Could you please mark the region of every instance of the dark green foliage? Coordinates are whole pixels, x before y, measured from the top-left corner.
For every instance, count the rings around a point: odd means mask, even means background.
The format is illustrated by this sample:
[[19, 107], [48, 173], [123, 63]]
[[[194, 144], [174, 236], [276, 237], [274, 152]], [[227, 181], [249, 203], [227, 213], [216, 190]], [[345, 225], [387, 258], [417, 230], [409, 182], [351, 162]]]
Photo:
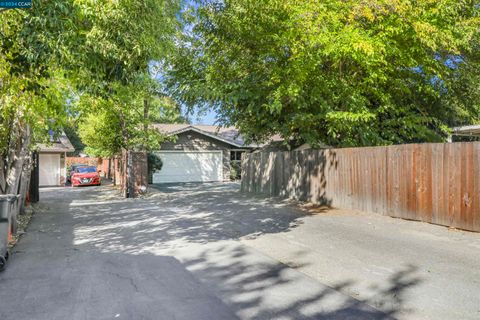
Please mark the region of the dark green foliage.
[[161, 159], [157, 154], [149, 152], [148, 155], [148, 171], [151, 172], [158, 171], [162, 169], [163, 163]]
[[73, 156], [77, 156], [84, 151], [85, 147], [85, 145], [83, 144], [81, 139], [78, 134], [78, 129], [76, 125], [74, 124], [70, 124], [63, 127], [66, 135], [74, 147], [75, 149], [75, 153], [74, 151]]
[[148, 169], [148, 171], [149, 183], [153, 183], [153, 173], [162, 169], [163, 163], [161, 159], [157, 154], [149, 152], [147, 155]]
[[355, 146], [430, 141], [445, 141], [451, 125], [478, 122], [480, 113], [478, 72], [480, 64], [478, 58], [480, 25], [478, 4], [474, 1], [434, 0], [330, 0], [326, 1], [302, 0], [226, 0], [203, 2], [187, 11], [183, 19], [190, 25], [178, 41], [181, 45], [168, 77], [171, 91], [189, 106], [210, 105], [217, 109], [222, 123], [237, 126], [249, 140], [266, 141], [272, 134], [279, 134], [287, 140], [293, 139], [315, 145], [321, 142], [336, 146]]

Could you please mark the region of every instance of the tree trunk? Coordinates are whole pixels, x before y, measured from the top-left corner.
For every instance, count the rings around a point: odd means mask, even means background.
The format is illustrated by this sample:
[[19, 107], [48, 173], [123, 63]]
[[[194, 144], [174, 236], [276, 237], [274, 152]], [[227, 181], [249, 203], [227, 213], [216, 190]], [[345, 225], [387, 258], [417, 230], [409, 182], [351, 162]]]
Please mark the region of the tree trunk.
[[129, 136], [127, 128], [126, 129], [125, 119], [122, 113], [120, 111], [120, 124], [121, 122], [122, 135], [124, 143], [124, 149], [122, 149], [122, 166], [121, 181], [123, 196], [127, 198], [132, 195], [129, 194], [130, 189], [129, 184], [130, 186], [129, 171], [130, 173], [129, 165], [130, 161], [129, 161], [129, 150], [127, 149], [129, 145]]
[[132, 153], [129, 149], [127, 152], [126, 162], [127, 170], [127, 179], [126, 183], [127, 191], [127, 197], [131, 198], [135, 197], [135, 193], [134, 189], [135, 187], [133, 169], [133, 158]]
[[149, 109], [149, 104], [147, 99], [145, 97], [144, 102], [144, 142], [144, 150], [147, 150], [148, 140], [148, 127]]
[[32, 168], [31, 163], [31, 159], [27, 159], [26, 163], [25, 163], [21, 178], [19, 192], [20, 196], [19, 203], [19, 214], [24, 214], [25, 212], [25, 207], [27, 195], [31, 178]]
[[17, 147], [14, 152], [16, 154], [12, 157], [13, 161], [7, 176], [7, 193], [18, 194], [21, 176], [24, 169], [24, 164], [26, 160], [30, 157], [29, 149], [31, 137], [29, 125], [21, 133]]
[[107, 177], [106, 175], [107, 179], [109, 179], [110, 181], [111, 177], [111, 158], [108, 158]]
[[6, 192], [7, 187], [6, 176], [8, 174], [7, 169], [7, 164], [8, 166], [6, 159], [2, 156], [0, 156], [0, 194], [5, 194]]
[[144, 99], [144, 131], [147, 132], [148, 128], [148, 123], [149, 111], [149, 107], [148, 100], [146, 99]]
[[38, 168], [39, 162], [39, 156], [38, 152], [33, 152], [31, 156], [31, 165], [32, 169], [30, 173], [29, 186], [29, 199], [31, 203], [36, 203], [40, 200], [39, 197], [39, 166]]
[[124, 149], [123, 151], [122, 149], [121, 169], [121, 184], [124, 198], [128, 198], [129, 196], [129, 182], [128, 175], [129, 177], [128, 156], [128, 150]]
[[[19, 137], [17, 143], [14, 144], [15, 148], [12, 150], [14, 155], [12, 157], [13, 161], [7, 176], [7, 183], [6, 194], [14, 194], [16, 195], [20, 193], [20, 185], [25, 166], [24, 165], [26, 161], [30, 158], [30, 154], [29, 149], [31, 139], [31, 135], [29, 126], [27, 125], [23, 130], [19, 130]], [[19, 201], [13, 204], [11, 208], [12, 226], [12, 232], [15, 233], [17, 229], [17, 220], [16, 220], [19, 210], [19, 204], [20, 198]]]
[[116, 186], [117, 184], [117, 173], [119, 169], [118, 168], [118, 160], [116, 155], [113, 159], [113, 185]]

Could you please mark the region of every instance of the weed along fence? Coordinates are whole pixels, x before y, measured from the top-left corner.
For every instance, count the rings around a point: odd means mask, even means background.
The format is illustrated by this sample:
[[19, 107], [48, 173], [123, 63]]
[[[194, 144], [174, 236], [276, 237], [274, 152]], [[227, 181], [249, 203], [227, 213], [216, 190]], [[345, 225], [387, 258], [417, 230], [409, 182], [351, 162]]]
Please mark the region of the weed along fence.
[[262, 153], [251, 153], [244, 158], [242, 168], [242, 191], [285, 197], [341, 208], [362, 210], [400, 218], [422, 221], [474, 231], [480, 231], [480, 142], [436, 144], [417, 144], [381, 147], [354, 148]]

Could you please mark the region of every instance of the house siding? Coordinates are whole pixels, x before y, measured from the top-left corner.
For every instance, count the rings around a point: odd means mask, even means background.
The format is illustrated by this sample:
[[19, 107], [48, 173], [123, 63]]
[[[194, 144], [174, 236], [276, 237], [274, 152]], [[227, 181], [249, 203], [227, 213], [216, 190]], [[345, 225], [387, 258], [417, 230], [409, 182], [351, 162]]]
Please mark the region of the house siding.
[[223, 154], [223, 179], [226, 181], [230, 180], [230, 150], [242, 149], [231, 145], [193, 131], [188, 131], [179, 134], [170, 141], [162, 143], [161, 147], [161, 151], [191, 151], [214, 150], [220, 150]]

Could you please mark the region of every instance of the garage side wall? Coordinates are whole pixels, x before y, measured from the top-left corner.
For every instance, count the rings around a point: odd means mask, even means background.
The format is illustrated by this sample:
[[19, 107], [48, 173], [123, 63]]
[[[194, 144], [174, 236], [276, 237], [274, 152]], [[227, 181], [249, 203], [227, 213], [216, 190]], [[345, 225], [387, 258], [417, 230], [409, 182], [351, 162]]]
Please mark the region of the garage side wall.
[[167, 142], [163, 143], [161, 147], [161, 151], [167, 151], [171, 150], [180, 151], [191, 151], [214, 150], [218, 150], [222, 151], [223, 157], [223, 177], [224, 181], [230, 181], [230, 150], [238, 149], [233, 146], [218, 140], [209, 137], [193, 131], [189, 131], [177, 135], [177, 137], [172, 141]]

